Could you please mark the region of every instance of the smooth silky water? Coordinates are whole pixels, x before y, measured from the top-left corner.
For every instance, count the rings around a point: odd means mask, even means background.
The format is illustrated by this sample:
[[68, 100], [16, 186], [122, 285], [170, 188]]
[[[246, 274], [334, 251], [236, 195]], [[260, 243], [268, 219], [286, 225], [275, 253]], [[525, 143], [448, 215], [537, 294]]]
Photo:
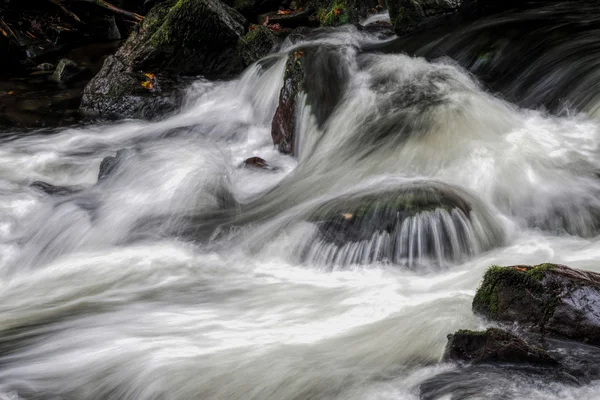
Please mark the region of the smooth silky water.
[[[421, 383], [459, 370], [455, 365], [440, 363], [447, 335], [461, 328], [474, 329], [487, 326], [471, 313], [471, 301], [486, 269], [492, 265], [535, 264], [549, 261], [600, 272], [600, 157], [600, 122], [594, 118], [595, 104], [583, 104], [567, 113], [548, 113], [540, 106], [524, 108], [489, 90], [451, 58], [427, 59], [365, 50], [383, 44], [374, 36], [345, 26], [296, 43], [286, 42], [280, 52], [251, 66], [239, 79], [227, 82], [196, 81], [179, 113], [159, 122], [127, 121], [62, 130], [58, 132], [5, 135], [0, 146], [0, 399], [419, 399]], [[297, 108], [297, 156], [282, 155], [273, 148], [270, 132], [288, 52], [306, 45], [325, 46], [335, 52], [344, 80], [339, 102], [325, 122], [320, 124], [310, 103]], [[469, 389], [453, 397], [452, 381], [438, 399], [600, 399], [600, 385], [568, 386], [495, 370], [462, 380]], [[390, 231], [370, 231], [369, 221], [361, 220], [346, 243], [314, 221], [323, 216], [341, 214], [358, 199], [380, 199], [391, 193], [404, 195], [416, 187], [427, 197], [451, 206], [401, 217], [393, 213]], [[132, 150], [110, 177], [97, 183], [100, 160], [124, 148]], [[51, 197], [28, 186], [37, 180], [82, 189], [69, 196]], [[236, 168], [245, 158], [259, 155], [278, 169], [274, 171]], [[580, 99], [595, 100], [592, 84]], [[544, 74], [539, 85], [553, 78]]]

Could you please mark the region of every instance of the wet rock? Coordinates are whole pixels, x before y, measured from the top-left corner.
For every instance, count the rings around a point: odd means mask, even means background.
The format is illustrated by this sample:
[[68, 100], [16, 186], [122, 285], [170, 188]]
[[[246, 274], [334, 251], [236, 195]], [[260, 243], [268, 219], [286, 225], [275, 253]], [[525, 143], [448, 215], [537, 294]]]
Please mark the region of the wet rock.
[[61, 186], [57, 186], [41, 181], [37, 181], [30, 184], [30, 187], [41, 191], [49, 195], [54, 196], [65, 196], [77, 193], [79, 189], [72, 187]]
[[183, 85], [183, 81], [167, 74], [152, 74], [130, 69], [115, 56], [108, 56], [101, 70], [84, 89], [80, 110], [86, 116], [114, 119], [123, 118], [134, 118], [152, 120], [162, 117], [174, 111], [180, 106], [183, 96], [181, 89]]
[[422, 0], [417, 2], [412, 0], [386, 0], [391, 22], [394, 26], [396, 32], [401, 35], [412, 32], [431, 20], [456, 13], [462, 7], [462, 0]]
[[58, 63], [55, 70], [50, 79], [54, 82], [59, 83], [67, 83], [71, 81], [85, 69], [82, 68], [73, 61], [68, 59], [61, 59]]
[[334, 47], [327, 45], [323, 46], [309, 46], [296, 50], [289, 55], [284, 76], [284, 82], [280, 93], [278, 106], [272, 122], [272, 134], [273, 142], [282, 153], [295, 155], [296, 114], [297, 108], [304, 105], [297, 104], [301, 92], [306, 93], [306, 104], [310, 106], [310, 111], [314, 116], [319, 127], [322, 128], [337, 106], [345, 90], [349, 74], [346, 63], [339, 59], [344, 56]]
[[273, 171], [279, 168], [272, 166], [269, 164], [263, 159], [259, 157], [252, 157], [247, 159], [239, 165], [239, 168], [245, 168], [260, 169], [269, 170]]
[[279, 99], [279, 103], [272, 121], [272, 127], [271, 134], [274, 143], [280, 151], [285, 154], [294, 154], [296, 123], [296, 105], [298, 96], [302, 88], [304, 77], [304, 70], [302, 64], [303, 51], [297, 50], [290, 55], [286, 64], [283, 87], [280, 92]]
[[[85, 89], [81, 109], [86, 115], [114, 118], [133, 117], [146, 118], [148, 108], [152, 110], [151, 115], [167, 112], [173, 108], [173, 95], [167, 94], [165, 99], [161, 93], [169, 93], [180, 75], [186, 76], [203, 75], [210, 79], [231, 77], [242, 71], [244, 67], [243, 59], [238, 53], [236, 47], [239, 39], [243, 34], [246, 21], [238, 12], [216, 0], [167, 0], [156, 5], [113, 57], [107, 58], [101, 70]], [[131, 107], [127, 103], [133, 99], [136, 104]]]
[[529, 344], [522, 339], [513, 334], [497, 328], [491, 328], [485, 331], [478, 331], [460, 330], [453, 334], [448, 335], [448, 342], [444, 357], [444, 361], [463, 361], [475, 363], [505, 362], [509, 363], [552, 364], [557, 364], [557, 361], [544, 350]]
[[56, 69], [55, 65], [46, 62], [38, 65], [33, 69], [40, 71], [53, 71]]
[[552, 334], [587, 343], [600, 345], [600, 274], [572, 269], [562, 265], [543, 264], [535, 266], [492, 267], [486, 273], [473, 301], [473, 311], [494, 321], [509, 323], [518, 322], [524, 324], [534, 331], [543, 334]]
[[134, 151], [130, 149], [122, 149], [118, 150], [115, 156], [108, 156], [104, 158], [101, 162], [99, 169], [98, 182], [100, 182], [104, 180], [113, 174], [123, 162], [125, 160], [133, 155]]
[[429, 182], [411, 182], [392, 190], [345, 196], [326, 202], [310, 213], [307, 220], [316, 224], [319, 234], [308, 245], [302, 258], [327, 264], [346, 265], [356, 263], [386, 262], [411, 267], [419, 267], [425, 260], [430, 265], [442, 265], [446, 262], [458, 260], [502, 244], [504, 239], [502, 229], [478, 201], [467, 194], [448, 185]]
[[245, 64], [249, 65], [271, 53], [275, 46], [279, 44], [282, 41], [270, 31], [267, 27], [260, 25], [254, 25], [246, 35], [240, 38], [237, 47], [239, 53], [243, 59]]

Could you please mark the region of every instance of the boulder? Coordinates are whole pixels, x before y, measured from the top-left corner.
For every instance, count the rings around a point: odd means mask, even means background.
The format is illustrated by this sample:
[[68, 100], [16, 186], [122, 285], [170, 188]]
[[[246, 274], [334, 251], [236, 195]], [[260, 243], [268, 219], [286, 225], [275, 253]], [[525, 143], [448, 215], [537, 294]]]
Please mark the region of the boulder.
[[84, 70], [78, 64], [71, 60], [64, 58], [58, 62], [55, 70], [50, 79], [56, 83], [67, 83], [71, 81]]
[[306, 93], [306, 102], [319, 127], [323, 127], [337, 106], [346, 88], [349, 74], [347, 63], [341, 62], [340, 58], [344, 56], [335, 47], [328, 45], [319, 45], [303, 47], [289, 54], [279, 98], [279, 103], [272, 121], [272, 136], [274, 144], [282, 153], [295, 155], [296, 128], [297, 108], [302, 105], [297, 103], [301, 92]]
[[550, 334], [600, 346], [600, 274], [572, 269], [562, 265], [550, 264], [542, 264], [534, 266], [491, 267], [486, 273], [482, 283], [473, 300], [473, 311], [493, 321], [508, 323], [518, 322], [543, 335]]
[[237, 47], [240, 55], [247, 66], [262, 58], [270, 54], [275, 46], [279, 44], [282, 41], [270, 31], [267, 27], [260, 25], [253, 25], [248, 33], [239, 39]]
[[[107, 58], [101, 70], [85, 89], [81, 107], [82, 112], [88, 115], [112, 118], [132, 117], [137, 118], [146, 118], [150, 109], [150, 116], [170, 111], [177, 106], [172, 103], [178, 98], [173, 92], [176, 88], [177, 77], [200, 75], [213, 79], [233, 77], [244, 69], [243, 58], [238, 54], [236, 46], [245, 29], [246, 21], [238, 12], [217, 0], [167, 0], [156, 5], [148, 14], [113, 57]], [[133, 100], [134, 105], [125, 104]]]
[[[421, 266], [425, 260], [427, 265], [443, 265], [489, 249], [502, 243], [504, 238], [502, 229], [480, 202], [463, 191], [441, 183], [421, 181], [402, 184], [399, 188], [376, 192], [342, 196], [327, 202], [313, 210], [307, 217], [308, 222], [316, 224], [319, 233], [307, 245], [303, 257], [312, 261], [338, 265], [361, 263], [386, 262], [411, 268]], [[326, 254], [325, 260], [318, 254]]]
[[304, 79], [304, 70], [302, 65], [303, 51], [298, 50], [289, 55], [283, 79], [283, 85], [279, 97], [279, 103], [272, 121], [272, 128], [271, 133], [273, 141], [279, 151], [285, 154], [294, 154], [296, 123], [296, 105], [298, 96], [302, 88]]
[[80, 109], [85, 116], [100, 117], [109, 119], [128, 118], [134, 118], [151, 120], [158, 118], [175, 111], [181, 103], [183, 96], [181, 89], [182, 81], [176, 77], [166, 74], [154, 74], [133, 70], [125, 65], [115, 56], [108, 56], [98, 74], [85, 87]]
[[558, 363], [557, 361], [544, 350], [529, 344], [522, 339], [513, 334], [497, 328], [491, 328], [484, 331], [480, 331], [460, 330], [453, 334], [448, 335], [448, 342], [444, 356], [444, 361], [463, 361], [475, 363], [488, 363], [495, 362], [541, 364], [545, 365]]

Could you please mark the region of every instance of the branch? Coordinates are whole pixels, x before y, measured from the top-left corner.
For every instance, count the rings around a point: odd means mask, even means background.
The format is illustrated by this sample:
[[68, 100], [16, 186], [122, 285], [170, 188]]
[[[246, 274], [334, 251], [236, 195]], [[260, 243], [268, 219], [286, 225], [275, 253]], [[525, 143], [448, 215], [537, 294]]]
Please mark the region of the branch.
[[79, 1], [91, 3], [107, 9], [117, 14], [124, 15], [134, 19], [140, 21], [144, 19], [144, 17], [138, 14], [121, 9], [103, 0], [70, 0], [73, 1]]

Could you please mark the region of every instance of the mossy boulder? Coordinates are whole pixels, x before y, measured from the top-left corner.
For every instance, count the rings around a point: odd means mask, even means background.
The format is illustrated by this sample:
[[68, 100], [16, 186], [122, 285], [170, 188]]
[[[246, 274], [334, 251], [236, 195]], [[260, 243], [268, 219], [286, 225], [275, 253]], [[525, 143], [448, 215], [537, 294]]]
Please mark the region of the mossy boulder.
[[270, 54], [276, 45], [282, 41], [270, 31], [267, 27], [260, 25], [253, 25], [248, 33], [239, 39], [237, 47], [239, 53], [247, 66]]
[[217, 0], [167, 0], [155, 6], [148, 14], [113, 57], [107, 58], [101, 70], [85, 89], [81, 109], [84, 114], [113, 118], [133, 117], [144, 118], [171, 111], [178, 105], [173, 91], [176, 87], [177, 77], [202, 75], [210, 79], [233, 77], [244, 69], [244, 63], [236, 48], [239, 39], [245, 31], [246, 20], [238, 12]]
[[[359, 263], [385, 262], [417, 268], [423, 263], [431, 265], [459, 260], [503, 243], [503, 231], [478, 201], [460, 190], [445, 184], [421, 181], [404, 184], [397, 189], [361, 194], [346, 195], [322, 204], [308, 215], [307, 220], [317, 225], [318, 235], [308, 245], [303, 257], [312, 261], [341, 265]], [[321, 260], [319, 253], [327, 254], [327, 260]]]
[[321, 26], [338, 26], [350, 23], [351, 24], [358, 24], [360, 20], [368, 15], [379, 6], [378, 0], [318, 0], [314, 2], [317, 6], [317, 17]]
[[444, 361], [462, 361], [476, 363], [492, 363], [496, 362], [542, 364], [555, 364], [558, 362], [544, 350], [538, 347], [529, 344], [525, 341], [513, 334], [503, 330], [495, 328], [491, 328], [483, 331], [460, 330], [453, 334], [448, 335], [448, 342], [444, 356]]
[[571, 339], [593, 344], [600, 344], [600, 274], [572, 269], [562, 265], [550, 264], [543, 264], [534, 266], [491, 267], [486, 273], [473, 301], [473, 311], [494, 321], [508, 323], [517, 322], [525, 324], [540, 333], [558, 335]]

